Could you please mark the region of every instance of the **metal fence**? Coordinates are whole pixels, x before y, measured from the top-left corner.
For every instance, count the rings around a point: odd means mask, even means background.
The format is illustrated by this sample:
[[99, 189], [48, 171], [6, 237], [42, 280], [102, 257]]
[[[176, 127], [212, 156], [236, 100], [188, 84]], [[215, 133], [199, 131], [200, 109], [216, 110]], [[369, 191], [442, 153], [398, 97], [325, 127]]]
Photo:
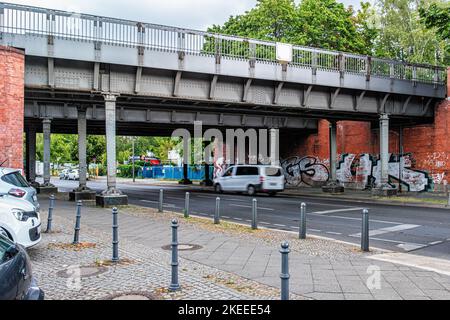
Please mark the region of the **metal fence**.
[[[252, 59], [256, 61], [268, 63], [278, 63], [276, 59], [276, 43], [185, 29], [119, 19], [26, 6], [4, 3], [0, 3], [0, 33], [23, 34], [38, 36], [50, 36], [58, 38], [82, 41], [93, 41], [121, 46], [142, 47], [149, 50], [157, 50], [171, 52], [183, 52], [187, 54], [217, 56], [229, 59]], [[292, 66], [364, 75], [429, 83], [444, 84], [446, 75], [445, 69], [438, 66], [410, 64], [398, 61], [389, 60], [300, 46], [293, 46], [293, 55]]]

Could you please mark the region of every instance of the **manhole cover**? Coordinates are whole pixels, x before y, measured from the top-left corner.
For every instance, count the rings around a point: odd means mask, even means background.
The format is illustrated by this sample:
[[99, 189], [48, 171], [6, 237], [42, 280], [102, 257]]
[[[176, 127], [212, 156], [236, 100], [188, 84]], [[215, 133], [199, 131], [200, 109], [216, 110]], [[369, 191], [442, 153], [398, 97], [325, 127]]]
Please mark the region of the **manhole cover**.
[[108, 268], [99, 266], [100, 267], [92, 266], [70, 266], [63, 270], [58, 271], [57, 274], [58, 276], [63, 278], [78, 277], [84, 278], [89, 277], [95, 276], [103, 273], [107, 271], [107, 269]]
[[[179, 244], [178, 246], [178, 250], [182, 251], [186, 251], [197, 250], [202, 248], [202, 246], [195, 244]], [[171, 245], [166, 245], [162, 247], [162, 249], [167, 250], [171, 250]]]
[[104, 300], [159, 300], [160, 298], [149, 292], [137, 291], [131, 291], [129, 292], [124, 292], [113, 294], [104, 298]]

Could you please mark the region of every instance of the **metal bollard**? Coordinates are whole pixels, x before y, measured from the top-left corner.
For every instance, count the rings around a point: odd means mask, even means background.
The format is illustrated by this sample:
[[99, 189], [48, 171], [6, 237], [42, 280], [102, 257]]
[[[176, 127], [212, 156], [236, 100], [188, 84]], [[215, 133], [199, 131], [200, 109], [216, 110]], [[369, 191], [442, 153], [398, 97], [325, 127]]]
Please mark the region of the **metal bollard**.
[[50, 233], [52, 230], [52, 217], [54, 205], [55, 196], [53, 194], [48, 198], [50, 199], [49, 204], [48, 214], [47, 225], [46, 233]]
[[362, 214], [362, 223], [361, 242], [361, 250], [366, 252], [369, 251], [369, 214], [367, 209], [363, 209]]
[[216, 197], [216, 203], [214, 215], [214, 224], [219, 224], [220, 222], [220, 197]]
[[281, 300], [289, 300], [289, 280], [290, 276], [289, 271], [289, 266], [288, 255], [290, 251], [289, 246], [289, 242], [285, 241], [281, 243], [281, 248], [280, 250], [282, 262], [281, 260], [281, 271], [280, 275], [281, 281]]
[[82, 202], [83, 201], [79, 200], [77, 202], [77, 208], [76, 219], [74, 237], [73, 244], [79, 244], [79, 234], [80, 228], [81, 210]]
[[257, 201], [258, 200], [254, 199], [252, 201], [252, 217], [251, 228], [253, 229], [257, 229]]
[[169, 287], [170, 292], [171, 291], [175, 291], [180, 289], [180, 285], [178, 282], [178, 238], [177, 233], [178, 223], [177, 219], [173, 219], [171, 224], [172, 230], [172, 241], [171, 245], [172, 251], [171, 272], [171, 283]]
[[186, 192], [185, 195], [185, 199], [184, 216], [185, 218], [189, 218], [189, 192]]
[[163, 212], [163, 189], [160, 189], [159, 196], [159, 203], [158, 212]]
[[112, 226], [112, 233], [113, 231], [112, 238], [113, 251], [112, 258], [112, 262], [117, 262], [119, 261], [118, 242], [119, 244], [118, 233], [118, 210], [115, 206], [112, 210], [113, 221]]
[[301, 205], [300, 219], [299, 232], [299, 239], [306, 239], [306, 204], [302, 202]]

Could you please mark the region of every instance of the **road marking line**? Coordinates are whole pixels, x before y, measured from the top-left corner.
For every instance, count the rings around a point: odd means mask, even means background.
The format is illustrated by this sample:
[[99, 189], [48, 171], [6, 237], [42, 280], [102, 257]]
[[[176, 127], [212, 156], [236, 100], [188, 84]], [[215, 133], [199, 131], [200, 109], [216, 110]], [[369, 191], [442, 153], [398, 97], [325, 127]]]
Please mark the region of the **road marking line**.
[[280, 224], [272, 224], [275, 226], [284, 227], [288, 227], [286, 225]]
[[166, 196], [166, 198], [180, 200], [185, 200], [185, 198], [176, 197], [170, 196]]
[[382, 261], [409, 266], [426, 270], [450, 276], [450, 261], [442, 259], [425, 256], [421, 256], [415, 255], [408, 253], [401, 253], [396, 252], [390, 253], [379, 254], [366, 257], [370, 259]]
[[339, 209], [329, 210], [321, 211], [311, 212], [311, 214], [322, 215], [332, 213], [344, 212], [351, 211], [360, 211], [364, 209], [362, 208], [359, 207], [355, 208], [347, 208]]
[[329, 231], [325, 233], [327, 233], [327, 234], [342, 235], [342, 233], [337, 232], [333, 232]]
[[317, 229], [307, 229], [308, 231], [315, 232], [323, 232], [321, 230]]
[[159, 201], [147, 200], [139, 200], [142, 202], [155, 203], [159, 203]]
[[[361, 221], [361, 218], [348, 217], [329, 215], [325, 215], [325, 217], [330, 218], [337, 218], [347, 220], [356, 220]], [[382, 220], [370, 219], [370, 222], [374, 222], [381, 223], [398, 225], [402, 223], [389, 221]], [[317, 216], [324, 216], [319, 214], [308, 213], [308, 215]]]
[[231, 218], [228, 216], [224, 216], [226, 215], [222, 216], [224, 218]]
[[439, 244], [444, 242], [442, 241], [433, 241], [435, 242], [430, 242], [429, 245], [434, 245]]
[[[369, 232], [369, 236], [374, 236], [383, 234], [391, 232], [394, 232], [406, 230], [415, 228], [420, 227], [420, 225], [410, 224], [401, 224], [395, 226], [382, 228], [378, 229], [370, 230]], [[357, 233], [355, 234], [349, 236], [361, 236], [361, 233]]]
[[270, 225], [270, 223], [266, 222], [260, 222], [261, 224]]
[[235, 220], [243, 221], [243, 219], [241, 218], [232, 218]]
[[[248, 208], [252, 208], [252, 206], [245, 205], [233, 204], [229, 204], [230, 206], [241, 207]], [[263, 207], [259, 207], [256, 209], [261, 210], [263, 210], [274, 211], [275, 209]]]
[[[398, 248], [400, 248], [406, 251], [409, 251], [418, 249], [423, 248], [429, 246], [426, 244], [422, 244], [407, 242], [399, 241], [388, 239], [372, 237], [370, 237], [370, 240], [383, 241], [383, 242], [396, 243]], [[349, 235], [349, 236], [354, 237], [361, 237], [359, 236], [353, 235]]]

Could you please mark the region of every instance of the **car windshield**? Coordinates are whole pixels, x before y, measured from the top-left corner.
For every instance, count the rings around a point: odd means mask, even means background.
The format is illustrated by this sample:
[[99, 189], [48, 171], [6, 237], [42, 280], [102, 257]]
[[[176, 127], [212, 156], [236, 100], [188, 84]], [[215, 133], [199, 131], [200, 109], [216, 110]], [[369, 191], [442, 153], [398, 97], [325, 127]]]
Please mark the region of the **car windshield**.
[[0, 263], [3, 262], [5, 255], [5, 254], [7, 250], [11, 245], [11, 243], [7, 240], [0, 234]]
[[274, 167], [267, 167], [265, 168], [266, 176], [281, 176], [282, 174], [280, 168]]
[[18, 172], [17, 171], [5, 175], [1, 177], [2, 180], [17, 187], [29, 187], [29, 185], [25, 178]]

